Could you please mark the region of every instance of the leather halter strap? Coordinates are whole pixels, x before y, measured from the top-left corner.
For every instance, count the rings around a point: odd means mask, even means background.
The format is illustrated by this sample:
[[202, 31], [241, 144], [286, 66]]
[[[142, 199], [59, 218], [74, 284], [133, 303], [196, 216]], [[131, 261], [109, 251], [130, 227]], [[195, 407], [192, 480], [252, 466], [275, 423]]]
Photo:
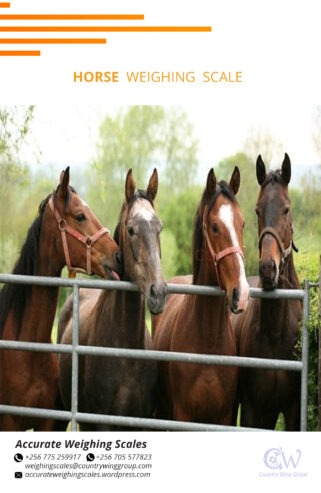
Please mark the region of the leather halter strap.
[[215, 252], [210, 240], [207, 229], [207, 225], [205, 219], [206, 213], [204, 208], [203, 219], [203, 231], [207, 246], [214, 264], [216, 275], [218, 282], [220, 288], [224, 290], [225, 288], [222, 282], [219, 274], [218, 265], [219, 261], [225, 257], [232, 254], [240, 254], [244, 262], [244, 257], [242, 249], [238, 246], [231, 246], [224, 249], [217, 253]]
[[289, 246], [285, 249], [283, 242], [280, 237], [276, 230], [272, 227], [265, 227], [262, 231], [259, 237], [259, 238], [258, 246], [261, 253], [261, 248], [263, 239], [266, 234], [269, 234], [273, 236], [277, 243], [281, 254], [281, 266], [283, 267], [292, 250], [293, 246], [292, 238], [291, 238]]
[[[97, 231], [94, 235], [90, 236], [85, 236], [73, 228], [68, 225], [65, 219], [61, 218], [56, 208], [55, 209], [52, 197], [49, 200], [48, 204], [58, 224], [59, 229], [61, 233], [64, 253], [66, 263], [69, 273], [69, 277], [75, 277], [77, 271], [78, 272], [92, 275], [91, 266], [91, 248], [94, 243], [98, 240], [105, 234], [109, 234], [110, 232], [107, 228], [103, 227]], [[68, 245], [66, 232], [67, 233], [72, 236], [85, 245], [86, 249], [86, 269], [81, 268], [72, 266]]]

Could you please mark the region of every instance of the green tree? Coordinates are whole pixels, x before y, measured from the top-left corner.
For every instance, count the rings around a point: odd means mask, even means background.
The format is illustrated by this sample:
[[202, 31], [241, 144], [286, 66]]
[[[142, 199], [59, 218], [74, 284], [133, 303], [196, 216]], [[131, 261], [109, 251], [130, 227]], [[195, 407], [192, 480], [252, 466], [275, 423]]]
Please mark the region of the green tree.
[[0, 216], [0, 271], [6, 271], [12, 267], [12, 263], [16, 253], [17, 235], [16, 220], [17, 222], [16, 205], [20, 199], [21, 193], [28, 177], [28, 171], [26, 167], [22, 165], [19, 159], [19, 153], [22, 145], [26, 138], [33, 116], [34, 106], [22, 107], [8, 107], [2, 106], [0, 109], [0, 209], [2, 213]]
[[170, 276], [171, 277], [175, 275], [184, 275], [192, 272], [192, 243], [194, 219], [198, 204], [201, 198], [202, 187], [194, 186], [183, 191], [179, 194], [172, 194], [160, 209], [165, 231], [168, 229], [176, 240], [176, 250], [170, 254], [174, 256]]
[[142, 188], [146, 186], [149, 175], [155, 166], [159, 170], [160, 187], [158, 203], [170, 193], [181, 190], [193, 181], [197, 165], [197, 142], [193, 135], [193, 129], [184, 111], [179, 108], [165, 108], [158, 106], [134, 106], [117, 111], [114, 115], [108, 114], [101, 125], [96, 160], [90, 167], [87, 173], [89, 185], [88, 197], [91, 205], [105, 224], [114, 227], [117, 221], [120, 208], [124, 195], [124, 189], [125, 177], [128, 169], [132, 168], [138, 186]]
[[263, 126], [255, 126], [250, 130], [249, 134], [244, 143], [244, 151], [255, 164], [258, 155], [261, 154], [263, 160], [267, 165], [275, 160], [278, 162], [282, 153], [282, 146], [280, 142], [278, 142], [269, 129]]

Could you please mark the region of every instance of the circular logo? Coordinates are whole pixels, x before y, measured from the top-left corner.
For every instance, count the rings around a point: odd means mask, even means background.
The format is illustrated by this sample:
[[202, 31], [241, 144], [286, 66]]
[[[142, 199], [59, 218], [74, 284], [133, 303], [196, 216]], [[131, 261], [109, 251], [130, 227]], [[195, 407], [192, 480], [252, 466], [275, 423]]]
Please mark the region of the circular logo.
[[264, 455], [264, 463], [268, 468], [273, 469], [282, 469], [282, 465], [280, 460], [282, 452], [282, 448], [272, 448], [268, 450], [267, 450], [265, 454]]

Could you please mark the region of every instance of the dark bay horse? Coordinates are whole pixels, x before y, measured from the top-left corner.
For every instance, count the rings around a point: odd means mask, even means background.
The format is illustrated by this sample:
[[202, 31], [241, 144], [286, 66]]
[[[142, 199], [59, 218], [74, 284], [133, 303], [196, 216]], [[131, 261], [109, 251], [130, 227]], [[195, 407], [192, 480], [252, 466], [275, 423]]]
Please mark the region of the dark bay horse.
[[[119, 222], [115, 232], [115, 239], [119, 245], [123, 261], [123, 280], [135, 282], [139, 287], [139, 292], [99, 290], [81, 290], [79, 311], [80, 319], [80, 332], [79, 339], [81, 345], [138, 349], [151, 348], [151, 340], [145, 325], [145, 298], [151, 313], [158, 313], [162, 311], [165, 303], [166, 287], [161, 268], [160, 251], [160, 234], [162, 225], [154, 210], [153, 204], [158, 188], [158, 177], [156, 169], [152, 174], [146, 191], [137, 190], [131, 169], [127, 175], [125, 189], [125, 200], [121, 210]], [[83, 412], [140, 417], [151, 417], [153, 412], [156, 377], [156, 364], [152, 361], [92, 356], [81, 356], [79, 360], [79, 410]], [[59, 359], [61, 375], [60, 386], [65, 408], [70, 410], [71, 398], [71, 355], [61, 355]], [[58, 338], [63, 343], [72, 343], [72, 300], [68, 299], [62, 312], [59, 323]], [[82, 424], [80, 429], [93, 431], [125, 429], [108, 425]]]
[[[236, 344], [229, 316], [229, 309], [236, 313], [243, 311], [248, 303], [249, 289], [245, 274], [242, 241], [242, 234], [244, 220], [235, 196], [238, 191], [240, 183], [240, 173], [236, 166], [229, 182], [217, 182], [213, 169], [209, 172], [206, 186], [195, 216], [193, 247], [193, 284], [198, 285], [219, 286], [227, 293], [224, 297], [172, 294], [168, 298], [166, 308], [162, 314], [153, 317], [153, 333], [154, 349], [168, 351], [236, 356]], [[158, 416], [165, 419], [222, 424], [232, 424], [232, 408], [237, 386], [237, 367], [228, 367], [162, 362], [159, 366], [159, 399]], [[170, 282], [189, 283], [189, 276], [182, 279], [176, 278]]]
[[[113, 272], [119, 269], [118, 246], [88, 207], [69, 184], [69, 167], [61, 175], [59, 184], [55, 192], [47, 197], [40, 205], [38, 215], [29, 230], [19, 258], [13, 270], [13, 274], [45, 276], [60, 276], [63, 268], [66, 264], [73, 275], [76, 270], [97, 274], [104, 278], [117, 275]], [[58, 390], [58, 360], [55, 354], [39, 352], [0, 350], [0, 404], [44, 408], [54, 408]], [[51, 343], [51, 333], [58, 300], [58, 288], [53, 287], [30, 285], [6, 284], [0, 292], [0, 336], [2, 340], [25, 341]], [[4, 414], [0, 416], [0, 431], [21, 431], [32, 428], [36, 430], [49, 431], [54, 423], [50, 420]]]
[[[257, 182], [261, 186], [256, 206], [258, 219], [259, 251], [260, 255], [259, 266], [259, 286], [266, 290], [279, 289], [299, 289], [299, 283], [294, 264], [292, 251], [295, 247], [293, 241], [293, 233], [288, 186], [291, 176], [291, 165], [289, 157], [286, 153], [281, 170], [267, 172], [260, 155], [256, 163]], [[295, 359], [296, 346], [298, 339], [302, 308], [300, 300], [282, 299], [251, 299], [246, 311], [238, 317], [233, 318], [239, 348], [238, 355], [276, 359]], [[274, 429], [278, 418], [279, 413], [283, 413], [287, 430], [299, 430], [300, 420], [300, 374], [296, 372], [244, 368], [240, 370], [239, 389], [239, 398], [241, 402], [241, 425], [258, 428]]]

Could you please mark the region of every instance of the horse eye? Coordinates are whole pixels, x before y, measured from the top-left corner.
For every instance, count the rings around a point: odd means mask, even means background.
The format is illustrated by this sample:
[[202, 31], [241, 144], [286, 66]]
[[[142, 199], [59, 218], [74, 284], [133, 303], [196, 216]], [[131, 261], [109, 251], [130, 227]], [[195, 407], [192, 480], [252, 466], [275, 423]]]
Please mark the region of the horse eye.
[[81, 213], [76, 216], [76, 219], [78, 222], [82, 222], [86, 220], [86, 218], [85, 214]]
[[289, 211], [289, 209], [287, 206], [284, 210], [284, 215], [287, 215]]
[[127, 229], [129, 236], [132, 236], [130, 237], [134, 236], [135, 232], [133, 227], [129, 226]]
[[216, 233], [218, 233], [219, 230], [217, 224], [215, 223], [213, 223], [211, 227], [213, 232]]
[[259, 211], [258, 208], [255, 208], [255, 211], [256, 215], [259, 215]]

